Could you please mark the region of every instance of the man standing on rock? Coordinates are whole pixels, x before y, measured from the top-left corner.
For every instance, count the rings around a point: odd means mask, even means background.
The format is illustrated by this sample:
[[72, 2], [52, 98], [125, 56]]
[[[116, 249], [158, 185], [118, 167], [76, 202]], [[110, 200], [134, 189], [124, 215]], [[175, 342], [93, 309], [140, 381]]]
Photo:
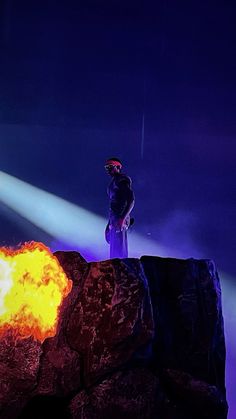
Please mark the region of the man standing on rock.
[[128, 257], [128, 252], [127, 231], [130, 225], [135, 221], [131, 218], [130, 220], [130, 213], [134, 205], [134, 194], [131, 187], [132, 183], [131, 178], [121, 172], [122, 164], [120, 160], [114, 157], [108, 159], [105, 164], [105, 170], [112, 179], [107, 190], [110, 202], [109, 213], [109, 220], [105, 232], [106, 241], [110, 244], [110, 258], [124, 258]]

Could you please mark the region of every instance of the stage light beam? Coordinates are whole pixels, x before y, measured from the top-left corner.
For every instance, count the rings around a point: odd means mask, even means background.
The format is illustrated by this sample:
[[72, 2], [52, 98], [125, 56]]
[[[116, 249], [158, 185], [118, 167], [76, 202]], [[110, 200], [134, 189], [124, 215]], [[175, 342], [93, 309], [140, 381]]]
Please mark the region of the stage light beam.
[[[15, 177], [1, 171], [0, 174], [0, 201], [33, 224], [52, 236], [60, 242], [69, 245], [73, 248], [80, 249], [83, 255], [83, 250], [89, 251], [99, 259], [103, 259], [108, 257], [108, 247], [104, 240], [104, 230], [107, 222], [104, 218], [48, 192], [40, 189]], [[134, 257], [138, 257], [144, 254], [170, 256], [169, 250], [158, 245], [153, 241], [146, 238], [136, 233], [130, 234], [130, 256]]]

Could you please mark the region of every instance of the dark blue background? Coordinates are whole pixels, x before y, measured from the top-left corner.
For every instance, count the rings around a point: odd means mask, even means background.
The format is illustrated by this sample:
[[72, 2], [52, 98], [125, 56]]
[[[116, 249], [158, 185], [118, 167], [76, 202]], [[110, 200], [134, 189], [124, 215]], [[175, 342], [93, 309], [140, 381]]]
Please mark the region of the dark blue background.
[[[236, 63], [235, 52], [235, 6], [228, 2], [155, 2], [85, 1], [33, 1], [2, 0], [0, 8], [1, 29], [0, 116], [1, 169], [8, 173], [97, 213], [107, 216], [106, 178], [103, 169], [103, 162], [107, 156], [116, 155], [124, 161], [126, 171], [132, 176], [136, 195], [136, 230], [164, 244], [185, 249], [192, 249], [192, 255], [213, 258], [220, 269], [235, 275], [235, 148], [236, 127], [235, 118]], [[48, 241], [46, 234], [32, 228], [1, 205], [1, 244], [12, 244], [31, 239]], [[143, 111], [145, 116], [144, 148], [142, 153], [142, 121]]]

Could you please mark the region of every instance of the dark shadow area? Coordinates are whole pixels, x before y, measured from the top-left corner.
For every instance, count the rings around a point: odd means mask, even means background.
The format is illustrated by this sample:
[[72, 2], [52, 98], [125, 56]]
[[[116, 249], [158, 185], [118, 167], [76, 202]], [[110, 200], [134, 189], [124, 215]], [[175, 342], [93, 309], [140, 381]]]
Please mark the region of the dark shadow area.
[[19, 417], [19, 419], [49, 419], [53, 418], [62, 419], [70, 419], [70, 415], [65, 405], [69, 402], [65, 398], [61, 398], [49, 396], [36, 396], [28, 402]]

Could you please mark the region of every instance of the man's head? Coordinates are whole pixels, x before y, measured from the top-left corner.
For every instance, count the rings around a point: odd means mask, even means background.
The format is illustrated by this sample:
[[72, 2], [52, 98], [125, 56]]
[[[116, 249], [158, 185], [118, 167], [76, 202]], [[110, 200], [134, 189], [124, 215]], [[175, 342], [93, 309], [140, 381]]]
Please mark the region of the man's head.
[[118, 158], [113, 157], [108, 159], [107, 158], [105, 165], [105, 169], [107, 173], [111, 176], [113, 176], [117, 173], [120, 173], [122, 167], [122, 163], [121, 162]]

